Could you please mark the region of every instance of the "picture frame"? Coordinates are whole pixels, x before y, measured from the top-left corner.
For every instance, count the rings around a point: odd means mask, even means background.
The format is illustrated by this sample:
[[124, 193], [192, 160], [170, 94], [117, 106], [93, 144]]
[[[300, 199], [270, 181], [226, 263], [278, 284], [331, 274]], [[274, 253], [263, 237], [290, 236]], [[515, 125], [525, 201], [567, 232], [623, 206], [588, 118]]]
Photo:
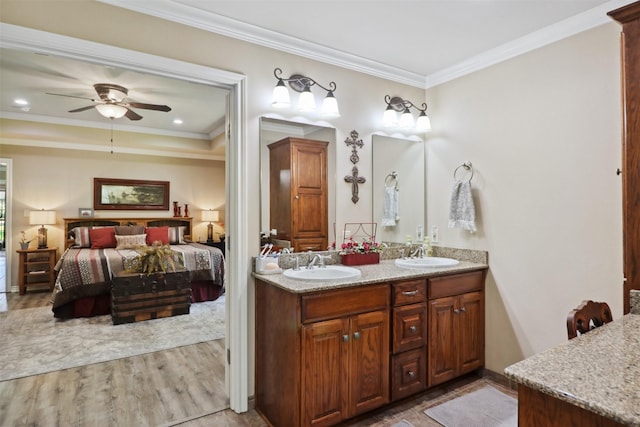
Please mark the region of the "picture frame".
[[169, 210], [170, 182], [168, 181], [134, 180], [124, 179], [94, 178], [94, 210]]
[[78, 217], [81, 218], [92, 217], [94, 216], [94, 212], [92, 208], [79, 208], [78, 211]]

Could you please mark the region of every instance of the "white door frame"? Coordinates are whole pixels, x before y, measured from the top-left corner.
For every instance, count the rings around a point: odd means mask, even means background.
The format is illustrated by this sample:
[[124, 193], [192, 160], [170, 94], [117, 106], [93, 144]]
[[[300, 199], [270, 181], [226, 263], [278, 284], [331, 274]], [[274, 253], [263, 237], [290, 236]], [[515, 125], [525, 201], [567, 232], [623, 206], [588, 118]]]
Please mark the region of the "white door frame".
[[5, 205], [5, 280], [6, 292], [12, 292], [12, 277], [11, 268], [13, 253], [10, 249], [13, 247], [12, 240], [12, 233], [13, 233], [11, 225], [12, 217], [12, 178], [13, 170], [12, 159], [6, 158], [0, 158], [0, 163], [6, 164], [6, 181], [5, 198], [6, 196]]
[[232, 361], [225, 368], [231, 409], [237, 412], [248, 411], [248, 298], [247, 294], [248, 274], [245, 263], [248, 256], [248, 220], [246, 195], [248, 191], [246, 167], [248, 154], [246, 138], [246, 76], [239, 74], [83, 40], [0, 22], [0, 48], [23, 50], [101, 64], [201, 83], [231, 89], [229, 143], [226, 152], [226, 181], [227, 198], [226, 209], [228, 244], [228, 255], [225, 281], [227, 290], [226, 307], [226, 318], [228, 334], [226, 340]]

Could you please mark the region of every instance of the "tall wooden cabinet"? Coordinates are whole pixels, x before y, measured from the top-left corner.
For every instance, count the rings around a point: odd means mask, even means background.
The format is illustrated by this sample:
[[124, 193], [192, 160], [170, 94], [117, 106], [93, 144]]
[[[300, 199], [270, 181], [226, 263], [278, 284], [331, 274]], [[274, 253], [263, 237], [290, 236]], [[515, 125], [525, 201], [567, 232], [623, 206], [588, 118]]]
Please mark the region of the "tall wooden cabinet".
[[295, 252], [312, 250], [317, 251], [326, 250], [328, 245], [328, 210], [327, 187], [327, 150], [328, 142], [289, 137], [269, 145], [270, 158], [270, 229], [277, 229], [276, 239], [289, 240]]
[[634, 289], [640, 289], [640, 0], [608, 13], [614, 19], [622, 24], [622, 79], [623, 103], [623, 130], [622, 171], [623, 203], [623, 272], [625, 279], [624, 288], [624, 313], [629, 313], [629, 290]]

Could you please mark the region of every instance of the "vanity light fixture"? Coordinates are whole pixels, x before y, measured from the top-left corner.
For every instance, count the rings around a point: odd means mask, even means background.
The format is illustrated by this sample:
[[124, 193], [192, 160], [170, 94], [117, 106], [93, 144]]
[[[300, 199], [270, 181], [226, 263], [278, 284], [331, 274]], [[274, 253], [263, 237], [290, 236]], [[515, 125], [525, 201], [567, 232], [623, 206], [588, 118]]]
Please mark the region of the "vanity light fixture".
[[[386, 94], [385, 99], [387, 107], [383, 115], [383, 126], [386, 128], [399, 128], [403, 130], [407, 130], [422, 133], [431, 131], [431, 125], [429, 117], [426, 114], [427, 104], [423, 102], [421, 108], [409, 101], [396, 96], [392, 97]], [[414, 122], [414, 118], [409, 108], [413, 108], [419, 111], [418, 119]], [[401, 113], [399, 119], [397, 113]]]
[[42, 225], [38, 230], [38, 249], [47, 249], [47, 230], [43, 225], [49, 225], [56, 224], [56, 212], [52, 210], [45, 210], [44, 209], [40, 210], [30, 211], [29, 216], [29, 221], [30, 225]]
[[206, 222], [208, 221], [209, 223], [207, 227], [207, 242], [212, 244], [213, 240], [213, 227], [212, 222], [216, 222], [219, 221], [219, 211], [210, 209], [208, 210], [202, 210], [202, 221]]
[[323, 101], [320, 113], [322, 116], [334, 118], [340, 116], [338, 105], [334, 93], [336, 89], [336, 85], [333, 81], [329, 83], [329, 88], [324, 87], [313, 79], [299, 74], [292, 75], [288, 78], [283, 78], [281, 68], [274, 68], [274, 75], [277, 80], [277, 84], [273, 91], [272, 104], [273, 108], [289, 108], [291, 104], [288, 90], [285, 85], [286, 81], [292, 89], [300, 94], [298, 104], [298, 109], [305, 112], [316, 111], [315, 97], [311, 91], [311, 87], [315, 85], [325, 90], [328, 93]]

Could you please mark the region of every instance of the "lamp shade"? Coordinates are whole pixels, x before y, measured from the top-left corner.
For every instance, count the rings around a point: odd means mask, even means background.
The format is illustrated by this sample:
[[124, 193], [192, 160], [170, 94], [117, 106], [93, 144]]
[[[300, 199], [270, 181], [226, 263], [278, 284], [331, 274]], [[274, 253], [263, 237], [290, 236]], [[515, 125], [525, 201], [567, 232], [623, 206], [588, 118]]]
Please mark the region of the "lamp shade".
[[114, 104], [97, 104], [95, 107], [98, 112], [105, 117], [113, 119], [123, 117], [128, 111], [126, 107]]
[[282, 80], [280, 79], [278, 83], [274, 89], [272, 97], [272, 106], [276, 108], [288, 108], [290, 105], [290, 100], [289, 93]]
[[340, 117], [339, 109], [338, 106], [337, 101], [333, 93], [334, 92], [329, 91], [323, 102], [322, 107], [321, 114], [326, 117], [330, 117], [332, 118], [336, 117]]
[[214, 222], [219, 221], [219, 211], [215, 210], [203, 210], [202, 213], [202, 221], [210, 222]]
[[30, 225], [50, 225], [56, 223], [56, 211], [36, 210], [38, 211], [30, 211], [29, 217], [29, 221]]

